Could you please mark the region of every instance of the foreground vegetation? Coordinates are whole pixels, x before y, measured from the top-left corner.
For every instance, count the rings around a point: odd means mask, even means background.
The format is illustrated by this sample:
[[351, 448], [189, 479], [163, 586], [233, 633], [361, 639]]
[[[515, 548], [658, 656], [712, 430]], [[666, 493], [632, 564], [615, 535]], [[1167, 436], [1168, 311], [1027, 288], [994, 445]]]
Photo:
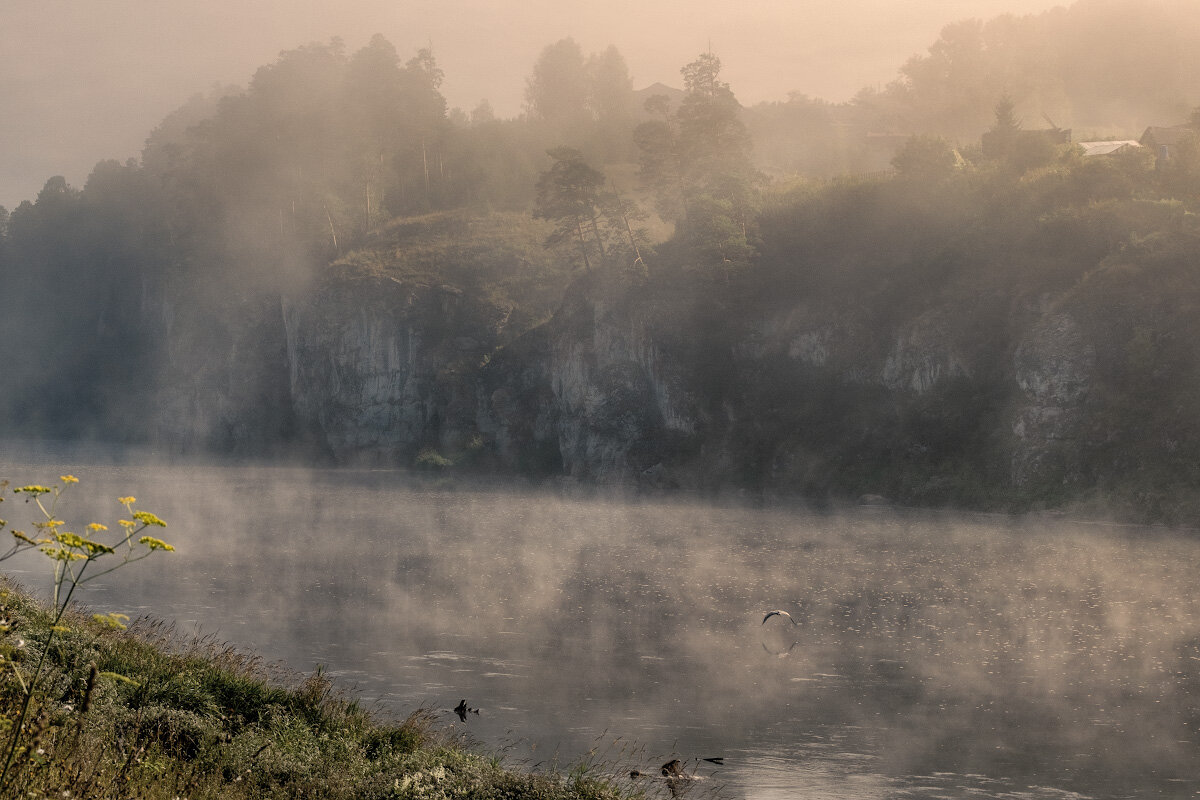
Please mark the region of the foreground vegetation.
[[[72, 613], [68, 633], [53, 637], [38, 711], [29, 726], [29, 746], [16, 761], [4, 797], [145, 798], [411, 798], [438, 797], [509, 798], [616, 798], [624, 795], [579, 769], [567, 776], [521, 773], [505, 769], [496, 758], [474, 754], [437, 723], [434, 714], [424, 708], [397, 722], [383, 720], [340, 695], [320, 671], [293, 685], [258, 660], [207, 640], [182, 646], [166, 626], [146, 622], [122, 632]], [[24, 665], [39, 658], [51, 636], [52, 613], [28, 595], [7, 584], [1, 594], [8, 631], [4, 637], [4, 661]], [[0, 684], [0, 714], [14, 718], [21, 693], [12, 669], [5, 669]]]
[[37, 550], [53, 572], [53, 600], [42, 602], [0, 577], [0, 798], [68, 797], [73, 798], [616, 798], [625, 796], [580, 767], [568, 775], [519, 773], [504, 768], [498, 759], [469, 752], [463, 739], [438, 726], [434, 712], [421, 708], [401, 721], [386, 720], [339, 694], [320, 669], [304, 680], [294, 680], [258, 660], [208, 639], [183, 643], [166, 624], [143, 621], [126, 630], [121, 613], [86, 615], [72, 603], [72, 594], [89, 580], [173, 547], [159, 539], [138, 534], [167, 524], [150, 512], [135, 510], [132, 496], [119, 499], [132, 518], [118, 523], [124, 531], [111, 546], [101, 540], [107, 527], [101, 523], [85, 525], [86, 537], [68, 531], [57, 502], [76, 478], [64, 475], [55, 486], [30, 485], [11, 490], [33, 510], [32, 535], [12, 528], [13, 546], [0, 560], [23, 550]]

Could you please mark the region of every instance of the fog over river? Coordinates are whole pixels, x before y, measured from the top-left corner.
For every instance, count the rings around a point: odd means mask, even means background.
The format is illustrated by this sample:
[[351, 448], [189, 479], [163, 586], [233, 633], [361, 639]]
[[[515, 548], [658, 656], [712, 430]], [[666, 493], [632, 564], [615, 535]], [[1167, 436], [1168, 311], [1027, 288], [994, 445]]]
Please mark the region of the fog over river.
[[[631, 768], [652, 771], [673, 756], [710, 780], [695, 783], [694, 796], [765, 798], [1194, 797], [1200, 790], [1200, 539], [1196, 532], [867, 508], [837, 515], [660, 498], [622, 501], [459, 485], [432, 488], [398, 472], [86, 464], [68, 460], [0, 464], [0, 476], [18, 483], [49, 482], [68, 472], [79, 477], [60, 514], [70, 523], [115, 522], [125, 493], [170, 523], [164, 535], [179, 550], [100, 579], [81, 598], [97, 610], [149, 614], [305, 672], [319, 664], [367, 700], [401, 716], [421, 705], [516, 765], [565, 768], [585, 754], [624, 783]], [[4, 570], [32, 589], [48, 585], [40, 562], [6, 561]], [[3, 515], [18, 527], [33, 516], [11, 495]], [[481, 711], [461, 721], [450, 711], [462, 698]], [[642, 781], [652, 797], [664, 787]], [[694, 760], [722, 756], [723, 765]]]

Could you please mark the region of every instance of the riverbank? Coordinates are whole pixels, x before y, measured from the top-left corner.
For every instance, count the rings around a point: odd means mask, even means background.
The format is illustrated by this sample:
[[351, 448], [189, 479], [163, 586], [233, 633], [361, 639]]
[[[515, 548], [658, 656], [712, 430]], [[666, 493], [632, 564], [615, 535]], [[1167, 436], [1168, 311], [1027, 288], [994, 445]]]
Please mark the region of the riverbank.
[[19, 745], [0, 791], [0, 797], [143, 798], [412, 798], [439, 797], [580, 799], [628, 796], [579, 765], [567, 774], [523, 772], [505, 768], [497, 757], [474, 753], [453, 729], [440, 725], [430, 709], [418, 709], [403, 720], [385, 720], [342, 693], [319, 671], [303, 679], [292, 679], [261, 661], [213, 640], [183, 642], [165, 625], [142, 622], [122, 631], [75, 613], [50, 638], [52, 617], [44, 605], [5, 580], [0, 587], [0, 657], [0, 724], [4, 758], [24, 696], [22, 687], [48, 640], [52, 640]]

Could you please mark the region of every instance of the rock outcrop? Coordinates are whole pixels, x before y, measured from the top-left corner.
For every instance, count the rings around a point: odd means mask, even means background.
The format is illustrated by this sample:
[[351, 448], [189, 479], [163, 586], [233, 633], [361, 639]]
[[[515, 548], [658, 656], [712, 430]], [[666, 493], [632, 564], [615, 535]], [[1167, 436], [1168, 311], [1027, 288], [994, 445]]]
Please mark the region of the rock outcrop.
[[1016, 349], [1013, 361], [1013, 377], [1020, 391], [1012, 425], [1015, 438], [1012, 471], [1013, 484], [1024, 487], [1039, 481], [1053, 481], [1065, 484], [1078, 484], [1081, 478], [1080, 463], [1083, 456], [1082, 428], [1086, 414], [1085, 404], [1095, 379], [1096, 359], [1095, 347], [1069, 312], [1055, 309], [1047, 312], [1028, 329]]
[[476, 376], [480, 365], [494, 350], [507, 310], [487, 303], [476, 295], [448, 286], [412, 286], [388, 277], [361, 277], [325, 284], [301, 297], [281, 299], [291, 408], [299, 426], [314, 432], [339, 462], [409, 463], [420, 447], [456, 447], [473, 431], [477, 399]]
[[[589, 275], [575, 282], [554, 317], [514, 338], [505, 329], [511, 309], [489, 301], [484, 292], [401, 281], [381, 275], [326, 280], [303, 294], [245, 305], [216, 327], [173, 320], [169, 337], [175, 350], [209, 353], [207, 364], [177, 385], [162, 406], [165, 438], [232, 452], [270, 451], [273, 441], [302, 441], [337, 462], [411, 466], [422, 457], [485, 471], [626, 487], [766, 491], [774, 494], [852, 498], [870, 494], [913, 504], [1004, 505], [1053, 502], [1080, 494], [1106, 475], [1094, 455], [1112, 442], [1135, 441], [1129, 424], [1096, 387], [1132, 358], [1106, 356], [1122, 338], [1071, 291], [1028, 298], [929, 299], [911, 313], [888, 313], [885, 320], [852, 299], [700, 313], [687, 296]], [[728, 328], [703, 323], [704, 313], [728, 322]]]

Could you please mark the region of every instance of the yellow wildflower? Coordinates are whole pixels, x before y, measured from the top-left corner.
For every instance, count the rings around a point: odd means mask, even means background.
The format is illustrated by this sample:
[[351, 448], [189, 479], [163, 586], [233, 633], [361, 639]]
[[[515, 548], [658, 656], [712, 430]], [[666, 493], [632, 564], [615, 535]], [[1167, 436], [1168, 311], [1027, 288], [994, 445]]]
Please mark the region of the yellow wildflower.
[[133, 514], [134, 519], [140, 522], [144, 525], [153, 525], [162, 527], [166, 527], [166, 523], [151, 512], [142, 511], [138, 511]]
[[86, 559], [86, 556], [71, 551], [62, 547], [51, 547], [45, 546], [39, 550], [53, 560], [62, 562], [82, 560]]
[[66, 475], [60, 476], [60, 480], [65, 484], [79, 483], [79, 481], [74, 475]]
[[93, 531], [105, 531], [109, 528], [103, 524], [94, 522], [87, 525], [88, 530]]
[[124, 624], [129, 620], [129, 615], [113, 612], [106, 614], [93, 614], [93, 620], [97, 623], [113, 630], [124, 630], [128, 627]]
[[118, 502], [124, 505], [130, 505], [136, 502], [136, 498], [131, 496], [124, 497], [118, 498]]
[[57, 541], [65, 546], [75, 548], [84, 548], [86, 540], [82, 537], [72, 532], [63, 531], [56, 533], [55, 537]]
[[148, 536], [144, 536], [139, 539], [139, 543], [145, 545], [151, 550], [158, 550], [173, 551], [176, 549], [173, 546], [159, 539]]

